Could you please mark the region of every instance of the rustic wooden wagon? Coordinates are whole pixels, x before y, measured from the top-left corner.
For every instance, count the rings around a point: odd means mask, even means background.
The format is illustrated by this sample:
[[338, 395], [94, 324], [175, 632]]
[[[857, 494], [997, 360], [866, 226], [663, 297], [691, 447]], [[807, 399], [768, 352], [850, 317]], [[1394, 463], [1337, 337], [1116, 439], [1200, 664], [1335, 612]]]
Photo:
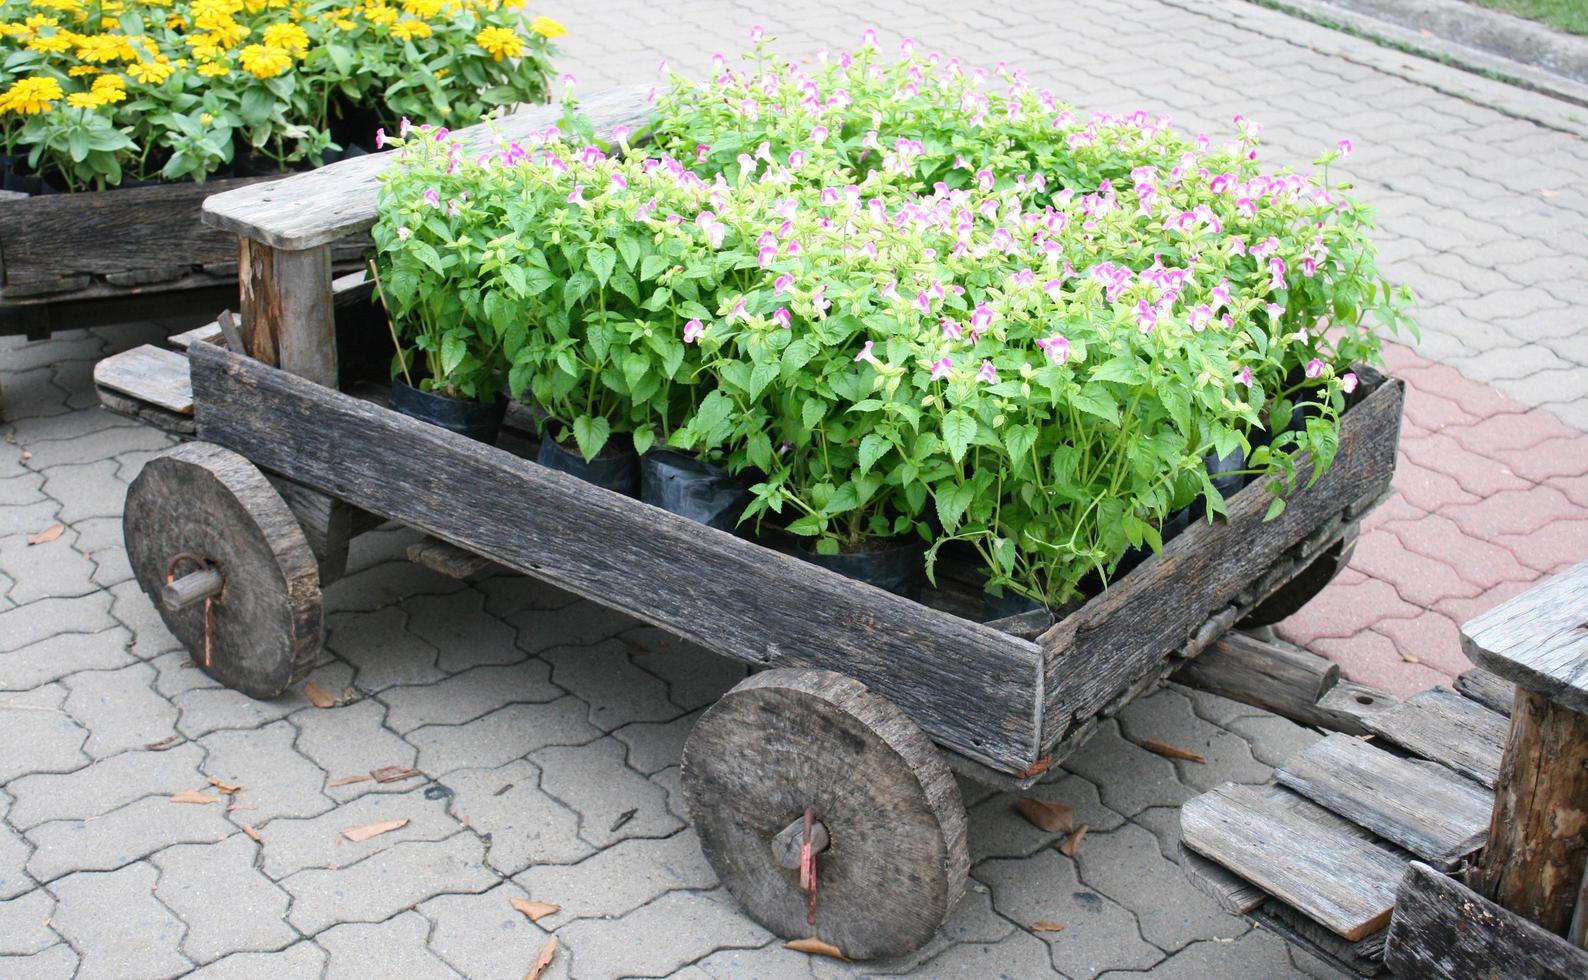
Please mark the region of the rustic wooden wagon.
[[[1069, 754], [1108, 716], [1243, 619], [1269, 620], [1306, 601], [1344, 563], [1361, 517], [1387, 492], [1396, 458], [1402, 385], [1365, 370], [1367, 394], [1346, 413], [1336, 465], [1315, 484], [1294, 494], [1278, 520], [1263, 522], [1270, 495], [1254, 484], [1230, 499], [1228, 523], [1197, 523], [1102, 594], [1056, 622], [1044, 611], [979, 623], [979, 591], [969, 570], [943, 569], [921, 603], [866, 586], [747, 539], [706, 527], [535, 464], [527, 432], [509, 430], [499, 448], [475, 442], [384, 408], [389, 341], [361, 283], [331, 279], [331, 248], [373, 224], [380, 159], [364, 158], [209, 198], [204, 220], [243, 239], [243, 326], [231, 344], [193, 341], [186, 356], [147, 347], [103, 362], [96, 376], [108, 406], [197, 437], [149, 463], [130, 489], [125, 512], [126, 547], [138, 577], [171, 628], [213, 677], [257, 697], [277, 695], [313, 662], [321, 642], [321, 588], [344, 570], [349, 536], [385, 520], [423, 530], [445, 551], [483, 558], [651, 622], [717, 653], [762, 668], [703, 715], [684, 750], [683, 788], [705, 851], [720, 877], [753, 917], [782, 936], [818, 935], [856, 958], [899, 954], [927, 941], [962, 894], [968, 867], [966, 817], [952, 769], [1006, 788], [1028, 787]], [[600, 130], [644, 120], [646, 101], [629, 91], [590, 98], [585, 106]], [[553, 112], [527, 109], [502, 123], [511, 136], [550, 124]]]

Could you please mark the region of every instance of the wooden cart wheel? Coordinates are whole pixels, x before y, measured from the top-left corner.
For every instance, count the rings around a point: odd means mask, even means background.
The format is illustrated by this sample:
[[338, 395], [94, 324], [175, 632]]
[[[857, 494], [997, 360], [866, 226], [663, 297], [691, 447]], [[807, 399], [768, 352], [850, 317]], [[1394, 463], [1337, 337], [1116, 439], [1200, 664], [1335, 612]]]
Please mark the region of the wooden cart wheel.
[[[855, 959], [894, 956], [919, 948], [933, 936], [962, 894], [969, 866], [965, 809], [953, 775], [931, 742], [903, 712], [853, 678], [827, 671], [776, 668], [742, 681], [703, 715], [685, 743], [682, 766], [682, 790], [705, 854], [719, 877], [754, 920], [785, 939], [816, 936]], [[800, 860], [807, 810], [811, 815], [816, 891], [814, 925], [810, 922], [811, 895], [801, 888]]]
[[1297, 612], [1323, 590], [1351, 561], [1358, 533], [1354, 530], [1316, 557], [1310, 564], [1255, 607], [1238, 625], [1242, 627], [1258, 627], [1276, 624]]
[[195, 663], [223, 684], [257, 698], [273, 698], [306, 673], [321, 649], [323, 621], [317, 563], [295, 518], [272, 484], [243, 456], [211, 444], [192, 441], [150, 460], [129, 488], [123, 518], [126, 549], [134, 573], [172, 633], [188, 647]]

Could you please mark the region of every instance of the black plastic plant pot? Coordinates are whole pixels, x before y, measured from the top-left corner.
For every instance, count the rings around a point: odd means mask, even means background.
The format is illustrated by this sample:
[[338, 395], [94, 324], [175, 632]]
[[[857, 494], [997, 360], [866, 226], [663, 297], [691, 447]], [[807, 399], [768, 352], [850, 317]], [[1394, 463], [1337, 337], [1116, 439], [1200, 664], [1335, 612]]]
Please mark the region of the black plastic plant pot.
[[1243, 448], [1238, 447], [1230, 454], [1221, 458], [1213, 451], [1204, 457], [1204, 466], [1214, 486], [1226, 500], [1237, 493], [1247, 482], [1247, 476], [1242, 472], [1246, 467], [1246, 454]]
[[984, 591], [982, 595], [982, 620], [985, 622], [1042, 609], [1043, 605], [1023, 595], [1007, 590], [1001, 596]]
[[649, 451], [640, 459], [640, 499], [644, 502], [719, 530], [733, 531], [749, 499], [750, 480], [728, 474], [720, 467], [673, 450], [662, 449]]
[[640, 483], [640, 463], [638, 455], [632, 448], [622, 449], [609, 442], [593, 460], [587, 462], [577, 450], [565, 447], [548, 435], [541, 442], [537, 460], [543, 466], [564, 472], [590, 483], [627, 496], [637, 496]]
[[401, 413], [485, 443], [494, 445], [499, 435], [507, 407], [506, 401], [500, 398], [488, 404], [473, 400], [455, 399], [415, 388], [400, 380], [394, 380], [388, 402], [390, 408]]
[[901, 541], [875, 541], [872, 547], [831, 555], [821, 554], [801, 543], [798, 549], [799, 556], [805, 560], [829, 570], [913, 600], [919, 600], [925, 584], [925, 544], [916, 537]]

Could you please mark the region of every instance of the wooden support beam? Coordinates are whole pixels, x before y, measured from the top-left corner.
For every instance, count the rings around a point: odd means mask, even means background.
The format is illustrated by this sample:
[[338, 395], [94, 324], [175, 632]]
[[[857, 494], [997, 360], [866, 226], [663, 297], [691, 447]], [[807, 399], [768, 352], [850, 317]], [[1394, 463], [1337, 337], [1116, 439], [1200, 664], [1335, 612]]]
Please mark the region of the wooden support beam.
[[1265, 709], [1305, 724], [1319, 724], [1318, 700], [1339, 682], [1340, 671], [1337, 665], [1307, 651], [1278, 645], [1237, 632], [1224, 636], [1199, 656], [1180, 667], [1174, 679], [1190, 686]]
[[240, 239], [239, 268], [244, 341], [248, 355], [261, 362], [334, 389], [338, 384], [338, 376], [333, 308], [331, 246], [322, 244], [300, 251], [279, 250], [250, 239]]

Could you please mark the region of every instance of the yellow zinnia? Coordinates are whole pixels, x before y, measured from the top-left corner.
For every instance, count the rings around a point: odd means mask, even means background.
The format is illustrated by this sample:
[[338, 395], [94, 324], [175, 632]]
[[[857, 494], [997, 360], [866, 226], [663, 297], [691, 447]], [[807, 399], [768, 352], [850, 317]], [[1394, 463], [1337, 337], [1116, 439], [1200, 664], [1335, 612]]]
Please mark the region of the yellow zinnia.
[[217, 77], [227, 75], [230, 70], [228, 66], [214, 62], [203, 62], [196, 67], [196, 72], [203, 77]]
[[63, 97], [63, 92], [58, 81], [51, 77], [32, 76], [18, 80], [0, 97], [0, 111], [8, 111], [23, 115], [31, 115], [47, 111], [53, 103]]
[[124, 80], [118, 74], [105, 74], [95, 79], [92, 86], [92, 92], [105, 103], [118, 103], [124, 101], [127, 97]]
[[51, 35], [37, 35], [29, 41], [27, 47], [31, 50], [43, 53], [59, 53], [67, 51], [76, 46], [77, 36], [68, 31], [58, 31]]
[[148, 85], [161, 85], [175, 70], [163, 55], [155, 60], [147, 62], [143, 61], [138, 62], [128, 67], [128, 72], [136, 81]]
[[517, 57], [524, 51], [523, 41], [512, 30], [502, 27], [488, 27], [477, 34], [475, 39], [481, 48], [493, 56], [494, 60], [499, 61], [506, 57]]
[[391, 29], [392, 36], [405, 40], [431, 36], [433, 30], [425, 21], [408, 18], [404, 18], [393, 25]]
[[81, 77], [100, 73], [101, 69], [92, 65], [78, 65], [68, 69], [68, 75], [72, 77]]
[[442, 4], [440, 0], [404, 0], [402, 7], [404, 11], [414, 17], [424, 20], [432, 19], [440, 12]]
[[77, 57], [83, 61], [93, 63], [103, 63], [121, 60], [131, 61], [137, 59], [137, 54], [128, 38], [120, 35], [102, 34], [77, 36]]
[[567, 31], [564, 25], [554, 19], [544, 16], [536, 16], [529, 27], [536, 33], [547, 39], [554, 39], [566, 35]]
[[75, 108], [85, 108], [89, 109], [96, 108], [104, 104], [105, 100], [98, 94], [91, 92], [76, 92], [67, 96], [66, 101], [68, 106]]
[[265, 28], [262, 35], [263, 43], [268, 46], [295, 53], [300, 56], [307, 53], [309, 45], [308, 35], [300, 26], [290, 23], [276, 23]]
[[281, 49], [261, 44], [252, 44], [242, 49], [238, 59], [242, 68], [261, 79], [272, 78], [283, 74], [291, 68], [292, 62], [290, 55]]
[[396, 21], [399, 16], [397, 10], [381, 5], [367, 5], [363, 12], [366, 19], [370, 22], [377, 25], [389, 25]]

